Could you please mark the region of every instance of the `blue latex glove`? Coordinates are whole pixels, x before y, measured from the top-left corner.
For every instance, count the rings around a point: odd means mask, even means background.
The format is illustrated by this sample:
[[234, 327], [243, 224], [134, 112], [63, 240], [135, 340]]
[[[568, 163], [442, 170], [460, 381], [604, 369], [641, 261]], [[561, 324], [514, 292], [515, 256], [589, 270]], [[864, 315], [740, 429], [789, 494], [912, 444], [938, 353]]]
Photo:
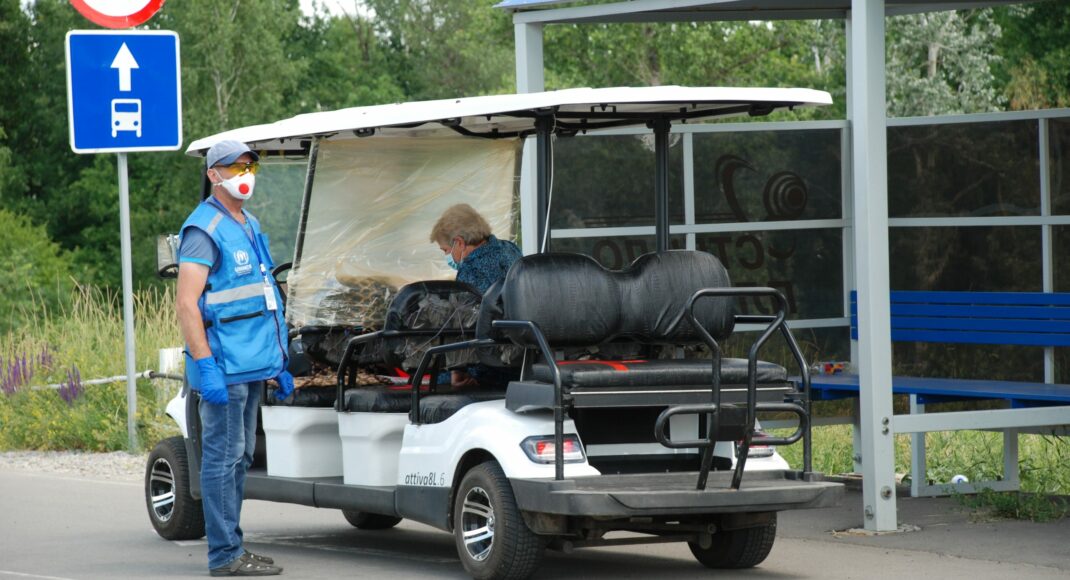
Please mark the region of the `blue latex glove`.
[[275, 379], [280, 386], [275, 393], [276, 399], [279, 401], [285, 400], [291, 396], [294, 390], [294, 378], [289, 371], [283, 370]]
[[223, 374], [213, 357], [209, 356], [195, 361], [199, 373], [201, 398], [213, 404], [220, 405], [225, 405], [228, 400], [228, 393]]

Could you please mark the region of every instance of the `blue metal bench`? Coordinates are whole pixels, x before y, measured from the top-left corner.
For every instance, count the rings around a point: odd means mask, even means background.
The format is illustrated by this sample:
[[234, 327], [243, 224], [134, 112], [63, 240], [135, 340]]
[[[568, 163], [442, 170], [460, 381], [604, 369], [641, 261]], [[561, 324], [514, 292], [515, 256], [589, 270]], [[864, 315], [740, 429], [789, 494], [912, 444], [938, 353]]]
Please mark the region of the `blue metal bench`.
[[[947, 494], [949, 485], [928, 485], [926, 479], [924, 436], [926, 432], [965, 429], [999, 429], [1004, 431], [1004, 479], [997, 482], [984, 482], [983, 487], [1001, 490], [1018, 489], [1017, 432], [1019, 428], [1054, 427], [1049, 432], [1056, 433], [1070, 423], [1070, 385], [1011, 381], [892, 376], [892, 393], [910, 395], [911, 415], [897, 415], [892, 426], [895, 433], [912, 433], [912, 496]], [[1070, 345], [1070, 294], [1036, 293], [892, 291], [891, 296], [891, 339], [897, 342], [919, 342], [1033, 346], [1048, 348]], [[858, 375], [842, 375], [814, 375], [811, 379], [812, 398], [817, 401], [859, 396]], [[930, 403], [984, 399], [1009, 400], [1011, 409], [949, 412], [924, 415], [925, 405]], [[858, 339], [856, 292], [851, 293], [851, 334], [853, 341]], [[969, 492], [983, 485], [966, 484], [953, 487], [958, 491]]]

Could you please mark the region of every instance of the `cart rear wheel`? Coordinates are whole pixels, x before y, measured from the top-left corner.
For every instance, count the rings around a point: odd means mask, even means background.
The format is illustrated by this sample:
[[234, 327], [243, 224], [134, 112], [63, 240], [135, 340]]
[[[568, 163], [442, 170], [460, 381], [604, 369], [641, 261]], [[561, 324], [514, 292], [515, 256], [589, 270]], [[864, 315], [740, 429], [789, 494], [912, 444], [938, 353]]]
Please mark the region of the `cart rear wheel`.
[[517, 506], [511, 485], [497, 462], [487, 461], [473, 468], [465, 474], [456, 493], [453, 516], [455, 541], [460, 558], [467, 572], [477, 580], [526, 579], [536, 570], [544, 553], [545, 541], [528, 528]]
[[716, 532], [712, 537], [712, 545], [708, 548], [702, 548], [698, 543], [689, 542], [690, 549], [695, 558], [706, 567], [718, 569], [737, 569], [754, 567], [766, 559], [770, 552], [775, 540], [777, 526], [775, 520], [772, 523], [758, 527]]
[[401, 522], [402, 518], [398, 517], [351, 510], [342, 510], [344, 517], [350, 524], [359, 529], [366, 530], [380, 530], [392, 528]]

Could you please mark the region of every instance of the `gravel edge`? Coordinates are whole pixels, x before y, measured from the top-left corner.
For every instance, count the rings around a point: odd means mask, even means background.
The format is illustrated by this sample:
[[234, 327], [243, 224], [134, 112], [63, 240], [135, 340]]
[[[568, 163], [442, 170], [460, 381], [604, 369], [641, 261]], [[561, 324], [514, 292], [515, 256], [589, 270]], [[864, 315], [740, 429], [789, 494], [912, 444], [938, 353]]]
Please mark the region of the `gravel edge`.
[[92, 453], [73, 451], [8, 451], [0, 453], [0, 471], [15, 471], [73, 475], [90, 478], [99, 478], [113, 480], [138, 481], [143, 478], [147, 458], [147, 454], [131, 454], [126, 452]]

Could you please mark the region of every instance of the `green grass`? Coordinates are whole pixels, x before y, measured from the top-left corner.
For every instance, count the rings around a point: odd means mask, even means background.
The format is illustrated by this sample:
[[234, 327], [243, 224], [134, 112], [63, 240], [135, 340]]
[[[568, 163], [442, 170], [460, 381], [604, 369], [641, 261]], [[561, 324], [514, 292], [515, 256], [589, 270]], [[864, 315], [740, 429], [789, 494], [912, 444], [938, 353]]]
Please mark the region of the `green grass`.
[[[0, 356], [7, 367], [14, 358], [36, 358], [32, 379], [19, 385], [13, 393], [0, 394], [0, 450], [20, 449], [109, 451], [127, 449], [126, 383], [84, 386], [82, 394], [68, 403], [54, 390], [30, 390], [28, 386], [65, 382], [74, 370], [84, 380], [125, 374], [125, 348], [121, 297], [85, 287], [76, 290], [67, 308], [59, 312], [40, 312], [28, 323], [0, 337]], [[136, 370], [156, 369], [159, 349], [183, 344], [174, 315], [173, 289], [141, 291], [135, 298]], [[164, 407], [179, 386], [174, 382], [138, 380], [137, 424], [140, 441], [146, 446], [177, 430], [164, 413]]]
[[[1070, 515], [1070, 506], [1062, 496], [1070, 495], [1070, 442], [1064, 437], [1022, 434], [1019, 438], [1019, 467], [1021, 482], [1021, 492], [997, 492], [985, 490], [978, 494], [956, 496], [962, 504], [970, 508], [978, 518], [994, 517], [1047, 521]], [[964, 475], [972, 482], [1000, 480], [1003, 471], [1002, 452], [1003, 438], [1001, 433], [982, 431], [955, 431], [927, 433], [927, 473], [931, 484], [948, 483], [954, 475]], [[813, 429], [813, 469], [826, 474], [839, 474], [853, 472], [851, 427], [847, 425], [820, 426]], [[903, 474], [910, 474], [910, 435], [896, 435], [895, 440], [895, 472]], [[791, 446], [779, 447], [779, 451], [793, 468], [802, 468], [802, 447], [800, 443]]]

